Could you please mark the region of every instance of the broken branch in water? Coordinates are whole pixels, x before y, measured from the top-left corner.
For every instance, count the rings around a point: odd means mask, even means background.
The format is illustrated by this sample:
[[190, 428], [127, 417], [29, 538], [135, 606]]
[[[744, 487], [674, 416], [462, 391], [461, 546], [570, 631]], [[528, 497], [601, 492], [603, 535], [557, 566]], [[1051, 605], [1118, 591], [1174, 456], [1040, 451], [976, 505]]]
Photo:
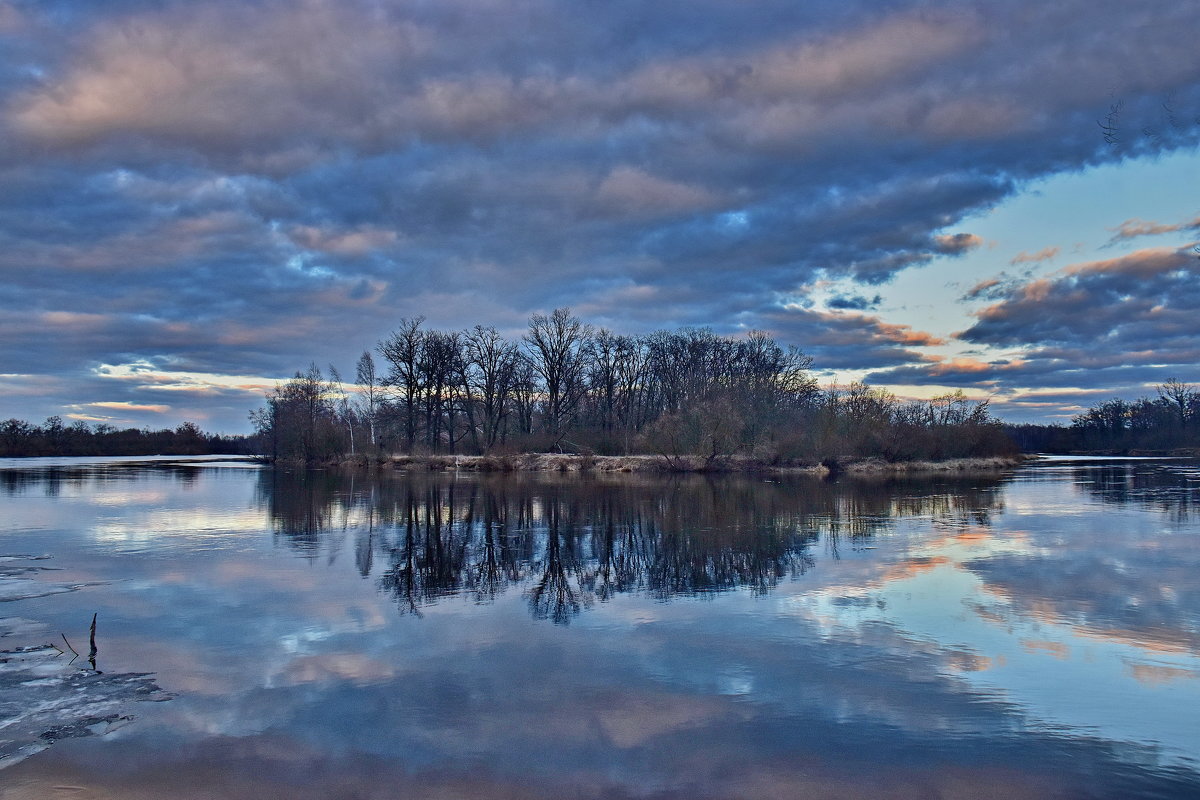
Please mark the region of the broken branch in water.
[[[93, 614], [93, 618], [90, 625], [89, 640], [90, 649], [88, 659], [87, 659], [93, 670], [96, 670], [96, 658], [98, 651], [95, 638], [98, 612]], [[74, 656], [71, 662], [80, 657], [80, 653], [73, 647], [65, 635], [65, 633], [60, 633], [62, 639]], [[61, 653], [65, 652], [55, 646]]]
[[96, 671], [96, 664], [97, 648], [95, 639], [96, 631], [96, 625], [98, 612], [94, 613], [90, 628], [90, 639], [89, 637], [90, 650], [88, 660], [92, 669]]
[[65, 633], [60, 633], [63, 639], [67, 646], [74, 655], [70, 663], [73, 663], [75, 659], [79, 658], [79, 653], [75, 649], [70, 643], [68, 639], [66, 638]]

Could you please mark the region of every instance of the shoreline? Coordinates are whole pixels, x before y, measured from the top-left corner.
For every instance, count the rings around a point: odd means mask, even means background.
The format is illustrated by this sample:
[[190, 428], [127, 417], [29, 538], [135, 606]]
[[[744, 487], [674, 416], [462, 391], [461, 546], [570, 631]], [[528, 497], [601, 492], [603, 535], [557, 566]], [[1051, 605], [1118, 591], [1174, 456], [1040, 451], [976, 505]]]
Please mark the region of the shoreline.
[[[371, 459], [362, 455], [316, 466], [344, 469], [381, 469], [405, 472], [541, 473], [662, 474], [781, 474], [825, 477], [844, 475], [857, 477], [949, 473], [995, 472], [1015, 468], [1037, 457], [1028, 455], [889, 462], [879, 458], [855, 458], [827, 459], [821, 463], [773, 463], [742, 456], [733, 456], [713, 460], [694, 456], [670, 457], [659, 455], [608, 456], [544, 453], [526, 453], [507, 455], [394, 455]], [[299, 468], [305, 466], [297, 463], [277, 462], [279, 466]]]

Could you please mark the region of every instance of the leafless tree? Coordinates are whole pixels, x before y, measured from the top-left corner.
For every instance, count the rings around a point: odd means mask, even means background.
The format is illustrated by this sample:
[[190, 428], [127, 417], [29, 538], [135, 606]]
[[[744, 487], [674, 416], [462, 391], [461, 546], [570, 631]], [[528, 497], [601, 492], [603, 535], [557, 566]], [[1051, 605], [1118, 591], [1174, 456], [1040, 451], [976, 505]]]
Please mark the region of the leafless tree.
[[360, 391], [360, 405], [362, 414], [368, 425], [370, 443], [373, 449], [378, 446], [376, 434], [376, 423], [383, 398], [382, 389], [374, 360], [369, 351], [363, 351], [356, 364], [356, 381]]
[[355, 412], [338, 370], [331, 364], [329, 368], [329, 376], [328, 386], [332, 394], [338, 412], [348, 432], [351, 456], [355, 455], [356, 451], [354, 434]]
[[574, 414], [585, 389], [585, 354], [586, 344], [591, 335], [591, 328], [576, 317], [572, 316], [568, 308], [558, 308], [549, 316], [537, 313], [531, 317], [525, 339], [531, 364], [541, 380], [544, 394], [543, 412], [545, 429], [557, 442], [561, 439], [564, 427]]
[[1169, 406], [1176, 416], [1180, 429], [1186, 429], [1200, 409], [1200, 393], [1191, 385], [1172, 378], [1157, 387], [1157, 394], [1165, 404]]
[[468, 415], [473, 427], [479, 426], [478, 448], [489, 451], [501, 440], [510, 408], [510, 398], [517, 375], [520, 354], [516, 345], [506, 341], [494, 327], [476, 326], [462, 335], [464, 350], [463, 367], [463, 381], [468, 400]]
[[418, 406], [423, 390], [421, 367], [426, 336], [426, 332], [421, 328], [425, 317], [403, 318], [398, 328], [379, 344], [378, 351], [389, 364], [389, 371], [383, 382], [388, 387], [397, 395], [403, 416], [404, 438], [407, 449], [411, 452], [417, 437]]

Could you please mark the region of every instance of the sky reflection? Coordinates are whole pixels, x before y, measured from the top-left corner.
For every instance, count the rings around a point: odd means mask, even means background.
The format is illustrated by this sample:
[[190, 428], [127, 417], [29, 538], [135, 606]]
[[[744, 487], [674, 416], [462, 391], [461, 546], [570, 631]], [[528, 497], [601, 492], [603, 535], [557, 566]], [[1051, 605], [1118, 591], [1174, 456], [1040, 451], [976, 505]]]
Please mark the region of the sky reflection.
[[[70, 633], [99, 609], [101, 669], [151, 672], [177, 699], [138, 712], [139, 722], [101, 740], [63, 744], [4, 772], [21, 790], [0, 789], [4, 799], [74, 776], [100, 796], [150, 796], [170, 766], [185, 778], [183, 792], [220, 784], [232, 798], [260, 791], [319, 797], [339, 786], [368, 797], [472, 790], [476, 796], [689, 796], [795, 796], [802, 791], [852, 797], [919, 797], [989, 786], [998, 797], [1168, 796], [1199, 792], [1200, 741], [1189, 712], [1200, 701], [1198, 523], [1177, 509], [1192, 502], [1186, 469], [1147, 464], [1124, 495], [1082, 466], [1035, 465], [1007, 478], [829, 484], [805, 480], [768, 483], [748, 478], [608, 481], [560, 477], [392, 476], [383, 481], [212, 469], [187, 484], [168, 473], [88, 483], [98, 502], [66, 502], [29, 484], [1, 500], [45, 521], [41, 529], [24, 528], [18, 515], [3, 524], [4, 551], [50, 552], [62, 575], [106, 584], [31, 601], [19, 613]], [[135, 498], [124, 526], [174, 519], [135, 548], [100, 535], [120, 493]], [[296, 753], [306, 754], [311, 785], [301, 792], [285, 774]]]

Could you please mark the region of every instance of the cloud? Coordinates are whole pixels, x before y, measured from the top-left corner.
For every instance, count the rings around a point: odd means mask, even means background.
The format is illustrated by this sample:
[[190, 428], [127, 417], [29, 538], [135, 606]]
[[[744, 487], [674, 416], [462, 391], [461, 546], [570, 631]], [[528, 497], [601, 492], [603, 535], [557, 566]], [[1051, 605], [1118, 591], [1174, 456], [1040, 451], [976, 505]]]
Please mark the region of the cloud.
[[1028, 344], [1040, 345], [1063, 344], [1084, 346], [1104, 340], [1104, 351], [1135, 353], [1142, 350], [1155, 349], [1178, 338], [1200, 334], [1200, 320], [1194, 312], [1200, 299], [1200, 268], [1193, 253], [1186, 249], [1157, 248], [1137, 251], [1127, 256], [1071, 266], [1052, 276], [1035, 279], [1011, 289], [1004, 299], [976, 313], [977, 322], [959, 336], [969, 343], [999, 345]]
[[1059, 255], [1061, 248], [1057, 246], [1048, 246], [1033, 253], [1028, 253], [1023, 251], [1008, 262], [1012, 265], [1029, 264], [1035, 264], [1054, 259]]
[[373, 251], [389, 249], [397, 245], [398, 237], [395, 231], [368, 225], [364, 225], [348, 230], [336, 230], [305, 225], [296, 225], [289, 231], [288, 236], [297, 246], [306, 250], [341, 256], [361, 257]]
[[165, 413], [170, 410], [170, 406], [162, 404], [138, 404], [127, 401], [110, 401], [108, 402], [97, 402], [87, 403], [84, 407], [98, 409], [105, 409], [119, 411], [146, 411], [160, 414]]
[[[101, 364], [93, 370], [94, 375], [104, 380], [132, 383], [140, 390], [157, 392], [204, 394], [230, 391], [239, 393], [262, 394], [273, 388], [273, 382], [256, 376], [221, 375], [207, 372], [201, 373], [172, 369], [168, 366], [147, 361], [139, 361], [125, 364]], [[112, 407], [129, 404], [106, 403], [97, 405]]]
[[415, 25], [334, 3], [312, 0], [300, 4], [269, 3], [259, 6], [217, 3], [102, 20], [88, 34], [84, 52], [62, 77], [17, 100], [13, 120], [18, 131], [41, 141], [70, 146], [131, 134], [169, 143], [230, 150], [263, 141], [286, 142], [301, 130], [333, 132], [352, 119], [370, 122], [367, 94], [430, 45]]
[[931, 354], [919, 363], [908, 363], [868, 374], [866, 380], [872, 382], [912, 385], [930, 384], [934, 385], [972, 387], [996, 390], [1002, 388], [1004, 380], [1015, 374], [1021, 378], [1027, 378], [1024, 372], [1025, 361], [1018, 359], [996, 359], [988, 362], [969, 356], [962, 356], [949, 358]]
[[849, 312], [826, 312], [789, 306], [772, 310], [764, 310], [758, 315], [767, 330], [784, 341], [804, 342], [803, 350], [814, 358], [815, 366], [821, 369], [853, 369], [890, 366], [923, 360], [926, 356], [915, 348], [942, 345], [944, 341], [928, 333], [903, 325], [890, 324], [876, 316]]
[[978, 282], [974, 285], [962, 296], [961, 300], [996, 299], [1002, 295], [1003, 289], [1002, 278], [989, 278]]
[[66, 417], [77, 421], [100, 423], [119, 426], [137, 426], [139, 421], [145, 420], [149, 417], [160, 417], [173, 411], [172, 406], [164, 404], [154, 404], [125, 401], [99, 401], [86, 403], [69, 405]]
[[19, 32], [24, 26], [25, 18], [21, 11], [12, 2], [0, 2], [0, 34], [14, 34]]
[[834, 295], [826, 304], [830, 309], [837, 310], [856, 310], [861, 311], [870, 310], [879, 305], [882, 301], [882, 295], [877, 294], [870, 298], [860, 295], [847, 296], [845, 295]]
[[974, 234], [966, 233], [959, 233], [951, 235], [940, 235], [933, 237], [936, 250], [940, 253], [953, 256], [961, 255], [973, 249], [977, 248], [983, 244], [982, 238]]
[[596, 198], [601, 207], [611, 212], [620, 213], [673, 215], [711, 208], [717, 205], [719, 198], [703, 188], [666, 180], [627, 166], [620, 166], [607, 175], [596, 190]]
[[1200, 359], [1200, 319], [1194, 311], [1200, 304], [1200, 266], [1190, 249], [1157, 248], [1140, 250], [1119, 258], [1071, 265], [1048, 276], [1017, 281], [984, 281], [967, 295], [996, 301], [975, 313], [975, 323], [955, 336], [962, 341], [1006, 351], [1014, 355], [985, 361], [957, 359], [915, 362], [872, 373], [868, 380], [899, 383], [939, 383], [1013, 391], [1038, 387], [1087, 389], [1108, 385], [1115, 392], [1145, 394], [1145, 387], [1181, 374], [1189, 374]]
[[1127, 219], [1115, 228], [1115, 232], [1110, 242], [1116, 242], [1144, 236], [1169, 233], [1200, 230], [1200, 216], [1190, 221], [1172, 224], [1157, 223], [1136, 218]]
[[[531, 312], [567, 305], [616, 330], [639, 332], [676, 324], [711, 325], [725, 332], [774, 325], [845, 368], [927, 363], [879, 317], [808, 316], [779, 311], [781, 296], [803, 303], [818, 280], [839, 280], [833, 311], [869, 311], [873, 295], [899, 273], [969, 252], [984, 242], [959, 227], [1041, 176], [1195, 144], [1196, 127], [1159, 125], [1168, 94], [1179, 120], [1200, 110], [1200, 62], [1191, 33], [1194, 14], [1181, 4], [987, 3], [802, 4], [765, 0], [754, 14], [722, 2], [586, 6], [467, 0], [415, 5], [383, 0], [168, 4], [59, 2], [0, 6], [0, 303], [18, 312], [0, 328], [13, 373], [67, 375], [82, 388], [95, 365], [165, 359], [193, 373], [280, 375], [312, 361], [348, 365], [404, 315], [423, 314], [446, 328], [484, 322], [518, 332]], [[1094, 129], [1115, 95], [1123, 99], [1122, 127], [1163, 129], [1111, 150]], [[972, 299], [1011, 303], [1003, 280]], [[979, 318], [973, 336], [1000, 330], [1000, 321]]]

